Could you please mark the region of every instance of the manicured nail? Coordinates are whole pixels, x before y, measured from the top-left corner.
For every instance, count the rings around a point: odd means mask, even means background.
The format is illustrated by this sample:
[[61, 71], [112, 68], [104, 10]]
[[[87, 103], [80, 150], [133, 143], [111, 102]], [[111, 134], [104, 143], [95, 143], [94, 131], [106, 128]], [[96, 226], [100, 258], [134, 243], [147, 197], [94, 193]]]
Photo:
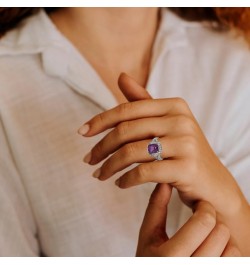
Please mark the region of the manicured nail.
[[99, 167], [93, 174], [94, 179], [95, 178], [99, 178], [101, 173], [101, 169]]
[[115, 181], [115, 185], [119, 187], [120, 183], [120, 179], [118, 179]]
[[89, 124], [84, 124], [83, 126], [79, 128], [78, 133], [83, 136], [88, 132], [90, 128]]
[[89, 153], [87, 153], [83, 160], [85, 163], [89, 164], [90, 160], [91, 162], [91, 158], [92, 156], [90, 151]]

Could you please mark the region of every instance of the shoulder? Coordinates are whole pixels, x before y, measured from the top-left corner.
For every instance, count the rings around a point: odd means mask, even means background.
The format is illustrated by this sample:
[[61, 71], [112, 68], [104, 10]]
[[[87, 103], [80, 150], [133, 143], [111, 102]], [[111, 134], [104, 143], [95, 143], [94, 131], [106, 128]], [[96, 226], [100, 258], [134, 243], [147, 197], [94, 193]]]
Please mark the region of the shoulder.
[[223, 98], [230, 94], [232, 99], [242, 101], [245, 96], [250, 97], [250, 91], [249, 87], [250, 81], [250, 44], [247, 43], [242, 36], [232, 31], [217, 31], [207, 24], [198, 22], [191, 22], [185, 21], [178, 17], [170, 11], [165, 11], [163, 18], [163, 25], [160, 30], [162, 40], [157, 47], [157, 50], [162, 52], [164, 59], [162, 64], [163, 72], [169, 70], [169, 61], [173, 65], [170, 71], [178, 76], [177, 84], [182, 84], [185, 80], [185, 93], [182, 88], [175, 88], [185, 94], [189, 89], [191, 94], [195, 92], [202, 94], [210, 95], [210, 98]]
[[156, 47], [157, 52], [165, 55], [166, 61], [170, 59], [168, 57], [169, 51], [171, 51], [176, 61], [187, 66], [187, 71], [194, 76], [201, 75], [205, 81], [210, 78], [224, 80], [228, 78], [232, 80], [241, 79], [246, 79], [250, 80], [250, 43], [248, 44], [244, 37], [233, 31], [220, 31], [213, 28], [207, 23], [185, 21], [167, 9], [163, 10], [162, 22], [159, 29], [158, 40]]
[[42, 37], [38, 40], [39, 29], [42, 29], [43, 22], [43, 11], [37, 14], [32, 16], [25, 20], [16, 28], [10, 31], [3, 36], [0, 40], [0, 81], [1, 85], [0, 90], [3, 87], [12, 85], [15, 80], [20, 82], [25, 78], [27, 79], [32, 78], [33, 74], [40, 66], [39, 50], [41, 50], [44, 45], [41, 43]]
[[[59, 44], [62, 43], [60, 34], [56, 31], [55, 27], [42, 9], [39, 13], [32, 16], [23, 21], [18, 27], [4, 35], [0, 40], [0, 100], [2, 101], [7, 99], [7, 97], [13, 98], [32, 91], [36, 88], [38, 89], [50, 82], [51, 82], [51, 78], [45, 68], [45, 65], [48, 60], [58, 61], [58, 58], [54, 59], [57, 54]], [[53, 52], [51, 53], [52, 48]]]
[[[249, 88], [250, 80], [250, 42], [249, 45], [242, 35], [240, 35], [233, 31], [220, 32], [204, 26], [195, 30], [193, 29], [189, 29], [189, 40], [191, 44], [194, 60], [197, 64], [197, 71], [201, 71], [202, 76], [212, 79], [210, 84], [214, 86], [212, 89], [215, 95], [223, 95], [228, 98], [230, 97], [235, 102], [243, 102], [245, 97], [250, 98], [250, 92]], [[249, 109], [248, 104], [246, 105]]]
[[250, 46], [244, 38], [244, 37], [235, 31], [222, 31], [214, 29], [205, 25], [201, 25], [200, 27], [187, 27], [187, 36], [188, 40], [193, 48], [197, 54], [204, 56], [199, 57], [205, 61], [209, 61], [212, 59], [218, 61], [225, 62], [229, 63], [231, 61], [236, 65], [240, 63], [246, 63], [250, 61]]
[[236, 102], [239, 97], [242, 103], [244, 97], [249, 98], [250, 94], [249, 86], [250, 82], [250, 43], [248, 44], [244, 38], [244, 37], [232, 31], [224, 32], [220, 32], [204, 26], [199, 28], [193, 29], [192, 28], [188, 29], [188, 36], [192, 47], [189, 52], [193, 55], [193, 59], [196, 65], [194, 68], [197, 72], [200, 72], [202, 77], [204, 77], [204, 81], [210, 79], [209, 83], [213, 86], [214, 94], [217, 95], [227, 94], [227, 97], [231, 96]]
[[[241, 63], [246, 63], [250, 61], [250, 42], [249, 45], [242, 35], [232, 30], [221, 30], [217, 29], [207, 22], [192, 22], [184, 20], [179, 17], [172, 12], [168, 10], [163, 10], [163, 16], [162, 27], [165, 32], [165, 37], [168, 38], [175, 34], [175, 40], [182, 41], [186, 42], [187, 46], [187, 51], [192, 52], [192, 55], [197, 56], [196, 58], [207, 63], [213, 60], [224, 60], [222, 61], [234, 60], [234, 64]], [[175, 32], [173, 35], [171, 32]], [[168, 44], [167, 40], [165, 44]]]
[[[187, 22], [186, 32], [186, 36], [190, 45], [186, 52], [190, 53], [189, 57], [190, 63], [192, 60], [194, 69], [203, 77], [205, 82], [210, 78], [212, 82], [209, 81], [210, 85], [214, 85], [214, 90], [221, 89], [221, 93], [227, 92], [233, 95], [239, 94], [242, 98], [243, 94], [250, 96], [249, 84], [250, 82], [250, 43], [247, 42], [242, 35], [234, 31], [220, 31], [212, 28], [205, 24], [201, 24], [195, 27], [191, 26], [190, 27]], [[215, 94], [220, 94], [218, 90]]]

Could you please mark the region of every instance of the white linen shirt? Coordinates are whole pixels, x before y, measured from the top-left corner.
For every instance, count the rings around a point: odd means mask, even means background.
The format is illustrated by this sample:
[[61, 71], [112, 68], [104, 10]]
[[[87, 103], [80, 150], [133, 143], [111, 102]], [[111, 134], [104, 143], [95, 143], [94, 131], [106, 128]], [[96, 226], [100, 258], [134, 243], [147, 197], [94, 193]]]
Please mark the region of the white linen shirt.
[[[77, 50], [56, 28], [43, 10], [37, 14], [23, 21], [18, 28], [11, 31], [0, 40], [0, 256], [37, 256], [42, 254], [48, 256], [134, 256], [136, 248], [138, 233], [151, 191], [155, 184], [147, 184], [122, 191], [114, 185], [114, 177], [104, 183], [90, 177], [95, 168], [82, 163], [82, 158], [104, 134], [90, 139], [79, 136], [76, 131], [83, 123], [95, 115], [116, 105], [116, 100], [95, 71]], [[241, 39], [232, 37], [231, 33], [216, 32], [200, 23], [184, 21], [166, 9], [162, 9], [162, 20], [154, 45], [149, 79], [146, 88], [154, 98], [181, 97], [186, 100], [215, 152], [235, 177], [246, 197], [250, 201], [250, 116], [250, 52]], [[168, 232], [172, 235], [190, 214], [189, 208], [181, 204], [175, 192], [171, 202], [168, 223]]]

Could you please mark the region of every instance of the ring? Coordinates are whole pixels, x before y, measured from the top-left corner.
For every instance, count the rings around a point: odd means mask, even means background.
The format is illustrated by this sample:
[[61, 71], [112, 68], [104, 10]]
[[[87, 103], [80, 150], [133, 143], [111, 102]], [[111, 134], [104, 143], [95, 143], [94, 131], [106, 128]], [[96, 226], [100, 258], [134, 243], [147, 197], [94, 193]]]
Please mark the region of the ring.
[[161, 156], [162, 150], [162, 146], [160, 142], [157, 140], [160, 138], [156, 137], [148, 144], [148, 153], [157, 160], [163, 160], [163, 158]]

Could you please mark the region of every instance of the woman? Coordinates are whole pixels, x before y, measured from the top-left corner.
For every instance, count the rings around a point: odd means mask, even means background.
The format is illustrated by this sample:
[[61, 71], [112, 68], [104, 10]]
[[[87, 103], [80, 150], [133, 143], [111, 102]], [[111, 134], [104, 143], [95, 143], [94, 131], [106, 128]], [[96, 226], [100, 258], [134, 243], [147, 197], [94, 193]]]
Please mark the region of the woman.
[[[164, 223], [165, 209], [160, 219], [149, 209], [144, 222], [138, 248], [138, 255], [239, 255], [250, 255], [245, 243], [249, 238], [249, 208], [248, 173], [250, 154], [247, 144], [250, 121], [243, 117], [249, 110], [248, 97], [249, 67], [250, 57], [247, 45], [241, 39], [232, 37], [230, 32], [219, 32], [198, 22], [188, 22], [181, 19], [167, 9], [149, 8], [64, 8], [53, 11], [49, 16], [43, 10], [20, 23], [18, 27], [5, 33], [0, 42], [0, 75], [1, 147], [1, 214], [1, 255], [88, 256], [124, 256], [133, 255], [138, 231], [148, 197], [152, 189], [150, 184], [141, 185], [133, 189], [118, 190], [112, 182], [97, 183], [88, 177], [94, 168], [77, 162], [82, 153], [92, 151], [84, 158], [85, 162], [95, 165], [113, 152], [117, 151], [100, 169], [95, 172], [94, 176], [104, 180], [133, 163], [143, 162], [143, 166], [129, 171], [116, 182], [119, 187], [125, 188], [145, 182], [169, 183], [177, 189], [183, 202], [192, 208], [199, 201], [196, 212], [188, 222], [190, 211], [178, 198], [177, 192], [173, 194], [168, 217], [168, 230], [171, 236], [185, 222], [184, 228], [168, 241], [168, 250], [151, 251], [146, 247], [147, 220], [154, 217]], [[147, 152], [154, 137], [159, 137], [155, 144], [162, 143], [162, 161], [153, 162], [155, 153], [149, 150], [152, 157]], [[170, 196], [169, 188], [164, 184], [158, 193], [165, 206]], [[5, 24], [13, 27], [14, 23], [33, 11], [29, 9], [24, 12], [17, 12], [14, 19]], [[98, 136], [82, 139], [75, 136], [74, 131], [83, 121], [89, 121], [78, 131], [85, 136]], [[210, 10], [202, 17], [214, 19], [219, 12]], [[118, 88], [117, 79], [121, 72], [126, 72], [137, 80], [139, 85], [126, 75], [120, 75]], [[212, 248], [209, 238], [214, 242], [219, 233], [221, 240], [216, 240], [216, 250]], [[193, 231], [194, 237], [187, 237], [187, 232]], [[207, 224], [200, 231], [199, 222]], [[179, 242], [185, 242], [185, 246], [178, 249]], [[234, 180], [233, 175], [241, 187], [243, 194]], [[167, 240], [163, 233], [161, 244]], [[8, 27], [3, 26], [3, 34]], [[132, 103], [122, 104], [128, 100]], [[194, 246], [187, 250], [186, 246]]]

